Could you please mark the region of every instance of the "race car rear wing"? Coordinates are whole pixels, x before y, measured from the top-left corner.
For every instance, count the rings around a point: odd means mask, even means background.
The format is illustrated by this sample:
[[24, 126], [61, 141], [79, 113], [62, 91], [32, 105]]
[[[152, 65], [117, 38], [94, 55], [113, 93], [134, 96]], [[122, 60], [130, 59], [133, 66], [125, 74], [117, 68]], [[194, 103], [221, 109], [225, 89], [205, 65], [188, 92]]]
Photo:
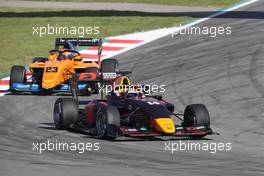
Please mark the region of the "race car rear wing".
[[103, 41], [102, 40], [102, 39], [85, 38], [56, 38], [55, 43], [55, 47], [62, 46], [65, 44], [66, 44], [67, 41], [70, 42], [76, 46], [102, 46]]

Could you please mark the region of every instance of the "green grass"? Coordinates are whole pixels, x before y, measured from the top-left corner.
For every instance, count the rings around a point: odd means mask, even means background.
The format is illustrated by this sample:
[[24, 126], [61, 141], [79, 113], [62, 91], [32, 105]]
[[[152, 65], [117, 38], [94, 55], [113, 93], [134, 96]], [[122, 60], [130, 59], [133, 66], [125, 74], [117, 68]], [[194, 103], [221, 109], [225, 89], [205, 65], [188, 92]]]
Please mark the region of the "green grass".
[[74, 2], [118, 2], [137, 3], [142, 3], [155, 4], [172, 5], [176, 5], [195, 6], [217, 6], [222, 7], [231, 5], [235, 3], [240, 2], [240, 0], [33, 0], [36, 1], [55, 1]]
[[159, 14], [146, 13], [128, 12], [104, 11], [65, 11], [49, 10], [48, 12], [44, 9], [0, 8], [0, 39], [1, 43], [0, 58], [0, 73], [8, 72], [11, 66], [15, 64], [26, 65], [30, 63], [33, 57], [38, 56], [47, 56], [49, 50], [54, 48], [54, 39], [57, 37], [78, 37], [73, 35], [69, 36], [46, 35], [42, 37], [33, 34], [33, 27], [38, 26], [47, 26], [47, 24], [61, 26], [93, 26], [91, 27], [100, 26], [100, 35], [89, 35], [85, 37], [97, 37], [95, 38], [112, 36], [153, 29], [173, 26], [187, 21], [192, 19], [191, 17], [167, 15], [163, 16]]

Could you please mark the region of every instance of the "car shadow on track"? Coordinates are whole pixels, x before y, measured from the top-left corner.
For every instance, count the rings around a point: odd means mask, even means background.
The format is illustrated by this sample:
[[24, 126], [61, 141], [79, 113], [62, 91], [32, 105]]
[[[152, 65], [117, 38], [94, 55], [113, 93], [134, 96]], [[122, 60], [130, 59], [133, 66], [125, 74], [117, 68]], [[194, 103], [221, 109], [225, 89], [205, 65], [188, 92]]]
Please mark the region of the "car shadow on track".
[[146, 138], [128, 138], [130, 137], [125, 138], [121, 137], [123, 138], [117, 138], [117, 139], [113, 141], [111, 141], [116, 143], [121, 142], [137, 142], [152, 141], [180, 141], [178, 140], [185, 141], [195, 141], [193, 140], [198, 141], [196, 140], [201, 141], [206, 141], [211, 140], [213, 139], [205, 138], [200, 139], [188, 138], [164, 138], [160, 137]]
[[40, 123], [40, 126], [37, 126], [42, 129], [53, 130], [57, 130], [54, 125], [53, 123], [48, 122], [46, 123]]

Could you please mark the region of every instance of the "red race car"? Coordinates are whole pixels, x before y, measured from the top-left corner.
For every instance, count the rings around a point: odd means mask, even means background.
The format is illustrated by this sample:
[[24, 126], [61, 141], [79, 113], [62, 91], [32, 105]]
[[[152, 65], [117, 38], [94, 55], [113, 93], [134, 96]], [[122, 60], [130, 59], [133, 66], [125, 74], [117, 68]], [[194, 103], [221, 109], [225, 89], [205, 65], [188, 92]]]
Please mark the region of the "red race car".
[[[114, 139], [120, 136], [137, 137], [152, 137], [165, 136], [178, 137], [201, 138], [207, 135], [215, 134], [210, 127], [210, 119], [208, 111], [204, 104], [194, 104], [188, 105], [185, 109], [184, 114], [175, 114], [174, 109], [174, 105], [166, 101], [160, 96], [145, 95], [144, 92], [127, 92], [123, 90], [113, 91], [103, 99], [99, 99], [83, 102], [85, 101], [77, 101], [73, 98], [59, 98], [54, 105], [54, 113], [53, 117], [55, 126], [58, 129], [73, 129], [83, 131], [93, 135], [99, 138]], [[129, 77], [123, 74], [117, 73], [115, 78], [110, 81], [110, 85], [118, 85], [122, 88], [132, 86]], [[179, 118], [182, 122], [181, 124], [175, 124], [173, 117]], [[79, 108], [81, 104], [86, 106], [83, 108]]]

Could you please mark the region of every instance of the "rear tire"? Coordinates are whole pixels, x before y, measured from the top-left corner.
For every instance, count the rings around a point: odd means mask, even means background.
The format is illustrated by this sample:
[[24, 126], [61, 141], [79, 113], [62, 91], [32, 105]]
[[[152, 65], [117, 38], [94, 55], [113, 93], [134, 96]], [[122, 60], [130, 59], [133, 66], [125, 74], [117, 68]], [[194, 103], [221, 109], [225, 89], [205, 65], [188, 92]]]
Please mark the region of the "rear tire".
[[101, 62], [101, 72], [106, 73], [108, 73], [117, 72], [118, 70], [119, 65], [117, 60], [116, 59], [110, 58], [111, 59], [106, 59]]
[[115, 140], [118, 134], [115, 128], [120, 126], [120, 115], [118, 110], [116, 107], [110, 106], [106, 107], [100, 106], [98, 112], [97, 110], [96, 119], [96, 124], [95, 126], [96, 136], [101, 139]]
[[65, 130], [69, 129], [71, 125], [76, 123], [78, 119], [78, 108], [75, 100], [71, 98], [59, 98], [55, 103], [54, 107], [53, 116], [54, 124], [56, 129], [61, 130]]
[[26, 79], [26, 75], [25, 72], [26, 74], [25, 68], [24, 66], [20, 66], [16, 65], [11, 68], [10, 79], [10, 88], [11, 92], [15, 92], [14, 91], [12, 87], [13, 83], [25, 83]]
[[186, 107], [184, 113], [184, 119], [183, 126], [188, 127], [194, 127], [205, 126], [206, 128], [210, 128], [210, 118], [209, 113], [205, 105], [201, 104], [191, 104]]

